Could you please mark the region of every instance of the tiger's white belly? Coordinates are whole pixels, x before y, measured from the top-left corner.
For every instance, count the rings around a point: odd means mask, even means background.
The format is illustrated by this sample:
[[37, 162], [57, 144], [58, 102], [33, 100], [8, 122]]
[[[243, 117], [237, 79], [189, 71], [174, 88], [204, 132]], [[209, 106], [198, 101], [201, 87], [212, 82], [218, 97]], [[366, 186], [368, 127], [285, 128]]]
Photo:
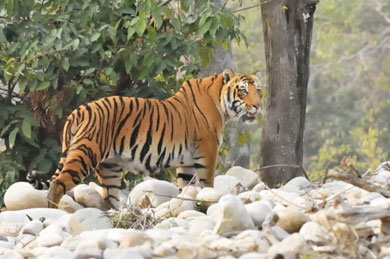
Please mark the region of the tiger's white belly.
[[160, 172], [166, 168], [188, 167], [192, 167], [195, 162], [193, 158], [194, 157], [193, 153], [188, 150], [182, 152], [182, 154], [169, 160], [169, 164], [166, 156], [159, 167], [156, 166], [159, 156], [151, 156], [149, 164], [149, 168], [147, 168], [147, 159], [144, 159], [141, 163], [140, 159], [136, 159], [132, 160], [129, 155], [122, 154], [122, 156], [117, 155], [111, 156], [104, 161], [104, 163], [116, 164], [124, 170], [130, 172], [134, 174], [148, 175]]

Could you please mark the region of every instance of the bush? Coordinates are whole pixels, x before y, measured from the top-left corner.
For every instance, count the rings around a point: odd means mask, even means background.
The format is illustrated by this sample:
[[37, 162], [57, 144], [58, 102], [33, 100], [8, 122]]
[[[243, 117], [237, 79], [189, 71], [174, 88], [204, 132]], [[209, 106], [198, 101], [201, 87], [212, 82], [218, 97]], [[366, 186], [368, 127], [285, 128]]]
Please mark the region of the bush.
[[237, 30], [240, 18], [227, 10], [214, 10], [211, 0], [202, 0], [161, 1], [153, 0], [134, 1], [130, 0], [90, 0], [80, 1], [58, 0], [51, 1], [19, 0], [6, 0], [0, 2], [1, 23], [0, 29], [0, 137], [5, 140], [6, 152], [0, 156], [1, 173], [0, 182], [2, 190], [17, 179], [23, 179], [28, 171], [35, 169], [45, 172], [54, 172], [60, 153], [60, 142], [64, 118], [79, 105], [103, 96], [120, 94], [141, 97], [165, 98], [175, 92], [181, 84], [177, 77], [182, 80], [192, 77], [213, 60], [213, 50], [218, 44], [227, 47], [227, 42], [232, 39], [240, 40], [243, 35]]

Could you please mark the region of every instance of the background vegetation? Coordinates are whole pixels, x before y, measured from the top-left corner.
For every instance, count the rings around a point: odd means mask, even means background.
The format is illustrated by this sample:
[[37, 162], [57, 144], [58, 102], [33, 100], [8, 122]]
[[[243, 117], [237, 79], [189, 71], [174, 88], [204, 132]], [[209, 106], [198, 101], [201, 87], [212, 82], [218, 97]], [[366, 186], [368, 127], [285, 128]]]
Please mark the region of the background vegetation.
[[[46, 173], [54, 171], [60, 154], [60, 139], [64, 119], [71, 111], [82, 103], [104, 96], [118, 94], [133, 96], [164, 98], [175, 92], [184, 79], [197, 76], [201, 69], [213, 61], [213, 50], [219, 45], [227, 49], [228, 43], [232, 39], [234, 59], [238, 71], [249, 73], [261, 69], [263, 85], [266, 81], [260, 7], [234, 12], [229, 11], [258, 4], [259, 0], [228, 1], [226, 7], [214, 10], [212, 0], [196, 0], [164, 1], [104, 0], [67, 1], [5, 0], [0, 2], [0, 137], [6, 148], [0, 155], [0, 196], [10, 184], [19, 179], [23, 179], [28, 171], [35, 169]], [[305, 140], [305, 167], [313, 179], [322, 176], [328, 168], [335, 167], [343, 156], [348, 155], [355, 157], [360, 170], [373, 169], [382, 161], [389, 159], [390, 133], [390, 3], [386, 0], [347, 1], [342, 0], [321, 0], [315, 15], [312, 46], [311, 77], [309, 82]], [[250, 141], [252, 169], [258, 168], [260, 128], [256, 133], [248, 134], [251, 129], [243, 132], [239, 138], [239, 145]], [[226, 145], [221, 154], [227, 156], [227, 151], [238, 152], [232, 147]], [[247, 38], [247, 47], [242, 41]]]
[[[389, 115], [390, 107], [390, 2], [385, 0], [350, 1], [336, 0], [321, 0], [317, 7], [314, 24], [311, 55], [311, 71], [309, 83], [305, 132], [305, 167], [313, 179], [323, 176], [327, 169], [337, 166], [343, 156], [352, 156], [357, 162], [358, 168], [363, 171], [375, 169], [380, 162], [388, 160], [390, 155], [390, 119]], [[244, 72], [251, 72], [259, 69], [265, 72], [262, 27], [260, 12], [260, 6], [240, 12], [245, 18], [240, 28], [247, 38], [248, 48], [233, 42], [233, 52], [237, 67]], [[252, 149], [251, 160], [251, 167], [256, 169], [259, 155], [258, 151]], [[261, 134], [254, 134], [255, 143], [251, 143], [251, 148], [259, 143], [257, 138]], [[247, 6], [256, 5], [259, 1], [247, 1]], [[262, 82], [266, 83], [266, 78], [262, 76]]]
[[35, 169], [45, 173], [54, 171], [59, 160], [61, 135], [65, 117], [73, 110], [81, 104], [104, 96], [117, 94], [142, 97], [164, 98], [173, 94], [180, 86], [183, 80], [197, 75], [199, 71], [213, 60], [213, 49], [220, 45], [226, 48], [230, 40], [234, 39], [238, 41], [243, 37], [237, 29], [241, 18], [227, 10], [214, 10], [212, 1], [204, 0], [159, 1], [155, 0], [136, 1], [132, 0], [93, 0], [77, 1], [57, 0], [51, 1], [21, 0], [4, 0], [0, 4], [0, 136], [4, 141], [5, 149], [0, 155], [0, 196], [11, 183], [18, 179], [24, 180], [27, 172]]

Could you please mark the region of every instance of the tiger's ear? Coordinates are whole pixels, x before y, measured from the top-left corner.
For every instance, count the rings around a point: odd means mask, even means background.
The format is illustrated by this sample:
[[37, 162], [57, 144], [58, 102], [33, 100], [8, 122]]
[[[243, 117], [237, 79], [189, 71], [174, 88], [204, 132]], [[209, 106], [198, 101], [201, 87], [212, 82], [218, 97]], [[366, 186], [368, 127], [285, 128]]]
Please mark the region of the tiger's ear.
[[232, 78], [236, 75], [235, 74], [231, 69], [225, 69], [222, 74], [223, 74], [224, 82], [224, 84], [227, 84], [231, 79]]

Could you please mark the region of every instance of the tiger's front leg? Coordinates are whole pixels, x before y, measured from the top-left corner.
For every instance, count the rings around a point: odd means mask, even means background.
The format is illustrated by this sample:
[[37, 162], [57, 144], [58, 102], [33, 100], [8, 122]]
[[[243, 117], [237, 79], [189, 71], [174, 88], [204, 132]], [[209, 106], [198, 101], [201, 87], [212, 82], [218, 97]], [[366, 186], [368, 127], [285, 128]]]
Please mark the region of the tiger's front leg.
[[178, 184], [180, 189], [189, 184], [193, 179], [194, 173], [196, 176], [196, 180], [200, 183], [202, 187], [213, 187], [217, 161], [218, 157], [218, 146], [217, 142], [210, 140], [205, 140], [200, 143], [197, 151], [194, 156], [194, 163], [192, 168], [177, 168], [176, 172], [178, 180]]

